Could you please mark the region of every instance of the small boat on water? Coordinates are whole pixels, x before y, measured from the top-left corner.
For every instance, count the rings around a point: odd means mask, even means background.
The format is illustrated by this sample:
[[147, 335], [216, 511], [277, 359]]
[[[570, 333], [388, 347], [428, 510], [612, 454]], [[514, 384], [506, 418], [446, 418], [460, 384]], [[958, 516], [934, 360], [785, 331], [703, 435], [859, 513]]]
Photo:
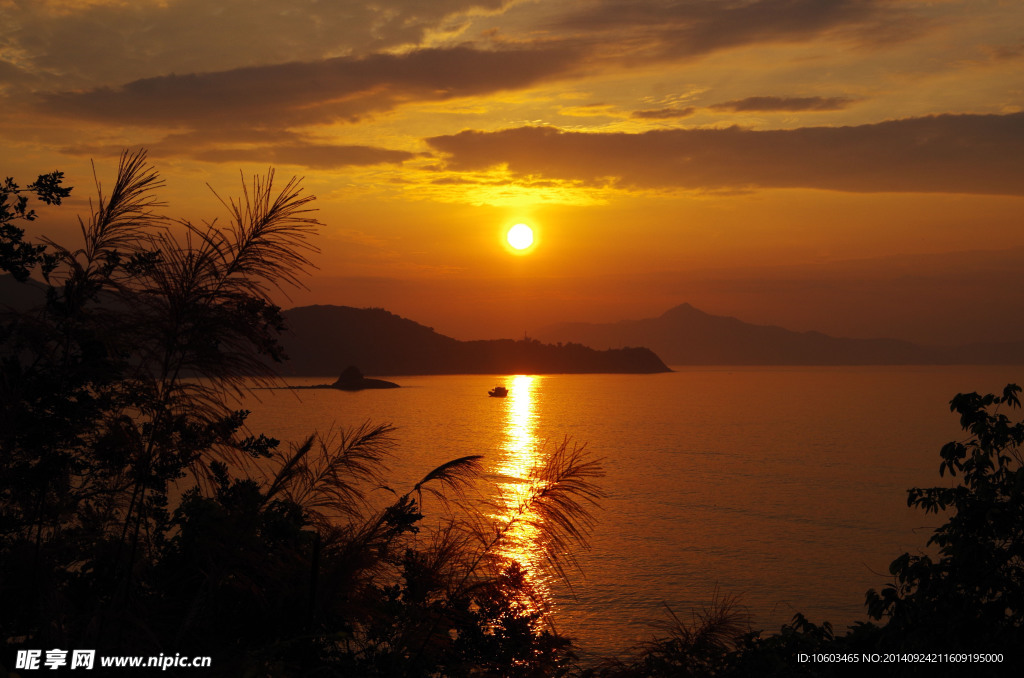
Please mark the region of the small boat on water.
[[508, 389], [502, 386], [497, 386], [488, 392], [489, 397], [498, 397], [503, 398], [508, 395]]

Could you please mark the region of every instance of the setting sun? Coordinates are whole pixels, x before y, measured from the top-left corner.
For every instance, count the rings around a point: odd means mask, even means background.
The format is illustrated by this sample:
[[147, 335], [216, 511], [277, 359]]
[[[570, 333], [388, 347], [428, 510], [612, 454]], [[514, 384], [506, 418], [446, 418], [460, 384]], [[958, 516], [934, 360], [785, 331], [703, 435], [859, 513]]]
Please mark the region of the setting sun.
[[510, 246], [517, 250], [524, 250], [530, 247], [534, 241], [534, 237], [532, 229], [527, 224], [519, 223], [510, 228], [507, 234], [507, 241]]

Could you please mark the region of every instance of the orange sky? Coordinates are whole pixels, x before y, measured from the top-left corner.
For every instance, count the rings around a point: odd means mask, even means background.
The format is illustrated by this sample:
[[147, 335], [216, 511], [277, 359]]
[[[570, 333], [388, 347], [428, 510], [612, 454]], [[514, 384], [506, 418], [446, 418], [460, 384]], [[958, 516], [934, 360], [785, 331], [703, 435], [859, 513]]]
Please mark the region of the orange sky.
[[[63, 169], [77, 199], [37, 223], [47, 233], [65, 234], [90, 193], [92, 158], [101, 178], [111, 176], [121, 148], [144, 146], [167, 180], [168, 213], [195, 219], [223, 214], [204, 184], [235, 193], [239, 170], [304, 176], [325, 224], [309, 288], [281, 304], [332, 303], [386, 308], [460, 338], [512, 337], [561, 319], [601, 321], [654, 316], [681, 302], [750, 321], [850, 336], [892, 336], [934, 343], [1024, 339], [1024, 112], [1024, 6], [1018, 0], [591, 0], [413, 0], [366, 2], [314, 0], [0, 0], [0, 156], [3, 173], [27, 183], [39, 173]], [[503, 230], [522, 220], [536, 227], [538, 243], [528, 256], [512, 256], [502, 245]]]

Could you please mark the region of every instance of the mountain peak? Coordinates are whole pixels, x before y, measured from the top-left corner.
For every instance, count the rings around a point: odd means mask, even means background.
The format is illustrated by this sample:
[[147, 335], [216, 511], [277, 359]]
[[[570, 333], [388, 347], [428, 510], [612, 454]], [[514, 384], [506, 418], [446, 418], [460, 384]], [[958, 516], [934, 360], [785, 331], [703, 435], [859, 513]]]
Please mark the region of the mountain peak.
[[669, 364], [804, 365], [925, 364], [941, 361], [941, 357], [908, 342], [886, 339], [852, 339], [836, 338], [815, 332], [796, 332], [777, 326], [751, 324], [730, 316], [712, 315], [683, 302], [654, 318], [597, 325], [565, 323], [547, 328], [538, 335], [545, 341], [577, 342], [597, 348], [611, 348], [625, 346], [646, 346], [663, 358]]
[[661, 318], [670, 318], [682, 316], [709, 315], [706, 313], [688, 303], [683, 303], [669, 309], [662, 314]]

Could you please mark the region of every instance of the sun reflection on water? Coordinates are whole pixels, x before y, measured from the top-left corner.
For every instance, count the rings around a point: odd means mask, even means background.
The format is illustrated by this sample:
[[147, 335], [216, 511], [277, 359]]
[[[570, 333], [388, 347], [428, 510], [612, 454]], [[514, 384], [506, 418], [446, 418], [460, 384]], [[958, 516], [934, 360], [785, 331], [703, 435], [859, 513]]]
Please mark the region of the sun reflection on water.
[[495, 469], [499, 478], [501, 515], [494, 516], [504, 522], [516, 520], [499, 549], [501, 555], [520, 564], [526, 572], [526, 579], [538, 599], [536, 603], [551, 609], [552, 599], [548, 578], [544, 575], [543, 560], [542, 531], [539, 526], [539, 516], [531, 509], [522, 510], [534, 489], [533, 471], [544, 462], [543, 446], [536, 429], [537, 415], [537, 402], [543, 377], [518, 375], [511, 378], [506, 404], [501, 457]]

